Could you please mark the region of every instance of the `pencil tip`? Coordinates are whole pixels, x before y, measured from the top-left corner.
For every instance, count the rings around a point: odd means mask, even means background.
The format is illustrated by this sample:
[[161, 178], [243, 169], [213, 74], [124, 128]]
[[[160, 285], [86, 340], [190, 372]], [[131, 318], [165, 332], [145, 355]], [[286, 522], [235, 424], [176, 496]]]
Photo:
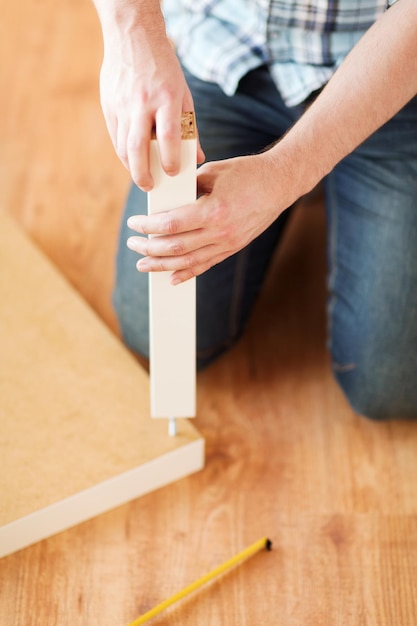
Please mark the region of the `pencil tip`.
[[272, 542], [269, 538], [268, 540], [267, 538], [265, 546], [268, 551], [272, 550]]

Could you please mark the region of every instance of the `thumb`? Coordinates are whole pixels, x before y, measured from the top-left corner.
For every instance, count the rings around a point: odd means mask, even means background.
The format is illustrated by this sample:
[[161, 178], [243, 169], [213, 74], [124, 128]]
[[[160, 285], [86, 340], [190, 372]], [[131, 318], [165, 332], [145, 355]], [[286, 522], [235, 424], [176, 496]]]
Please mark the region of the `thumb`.
[[215, 179], [215, 168], [213, 167], [213, 163], [208, 163], [203, 165], [198, 169], [197, 180], [197, 194], [198, 196], [210, 194], [213, 190]]

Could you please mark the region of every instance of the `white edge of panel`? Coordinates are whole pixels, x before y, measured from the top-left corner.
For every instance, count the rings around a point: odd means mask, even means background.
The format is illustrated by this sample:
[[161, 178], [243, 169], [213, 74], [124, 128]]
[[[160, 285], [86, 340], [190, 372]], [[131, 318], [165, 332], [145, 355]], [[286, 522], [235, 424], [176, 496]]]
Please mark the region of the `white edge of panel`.
[[200, 438], [192, 442], [96, 485], [5, 525], [0, 528], [0, 558], [22, 549], [92, 518], [198, 471], [204, 467], [204, 439]]

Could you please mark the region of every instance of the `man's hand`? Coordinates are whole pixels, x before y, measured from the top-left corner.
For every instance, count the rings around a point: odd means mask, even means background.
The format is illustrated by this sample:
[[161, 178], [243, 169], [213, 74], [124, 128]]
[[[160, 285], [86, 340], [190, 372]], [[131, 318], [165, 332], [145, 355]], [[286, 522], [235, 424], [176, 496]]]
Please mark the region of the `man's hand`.
[[[166, 35], [164, 22], [159, 3], [152, 0], [141, 0], [131, 3], [120, 0], [95, 0], [103, 30], [104, 56], [100, 78], [101, 103], [108, 130], [117, 154], [130, 173], [134, 182], [145, 191], [149, 191], [153, 185], [149, 167], [149, 151], [152, 130], [156, 129], [162, 164], [167, 174], [176, 175], [180, 168], [181, 112], [194, 110], [192, 98], [174, 50]], [[203, 162], [204, 156], [199, 145], [198, 150], [198, 163]]]
[[150, 238], [134, 236], [128, 239], [128, 247], [145, 257], [137, 262], [138, 271], [172, 271], [172, 283], [177, 284], [200, 274], [241, 249], [266, 229], [291, 202], [286, 189], [291, 178], [282, 162], [279, 168], [271, 162], [269, 152], [254, 156], [242, 157], [206, 164], [200, 168], [198, 178], [198, 200], [192, 204], [149, 216], [134, 216], [127, 221], [130, 228], [144, 235], [151, 234], [160, 236]]

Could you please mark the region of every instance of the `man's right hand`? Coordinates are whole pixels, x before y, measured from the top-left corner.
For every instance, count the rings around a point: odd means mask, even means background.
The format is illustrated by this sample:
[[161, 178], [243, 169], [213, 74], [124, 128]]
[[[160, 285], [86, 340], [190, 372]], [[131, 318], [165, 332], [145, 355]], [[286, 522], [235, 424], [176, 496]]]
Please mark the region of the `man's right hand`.
[[[132, 3], [121, 0], [94, 0], [101, 21], [104, 44], [104, 56], [100, 77], [101, 104], [109, 133], [117, 154], [130, 173], [134, 182], [144, 191], [148, 191], [154, 186], [149, 166], [149, 152], [152, 130], [156, 129], [161, 162], [168, 175], [176, 175], [180, 167], [181, 113], [187, 111], [194, 111], [193, 101], [175, 52], [166, 34], [164, 21], [158, 0], [138, 0]], [[198, 146], [198, 163], [205, 161], [202, 149]]]

